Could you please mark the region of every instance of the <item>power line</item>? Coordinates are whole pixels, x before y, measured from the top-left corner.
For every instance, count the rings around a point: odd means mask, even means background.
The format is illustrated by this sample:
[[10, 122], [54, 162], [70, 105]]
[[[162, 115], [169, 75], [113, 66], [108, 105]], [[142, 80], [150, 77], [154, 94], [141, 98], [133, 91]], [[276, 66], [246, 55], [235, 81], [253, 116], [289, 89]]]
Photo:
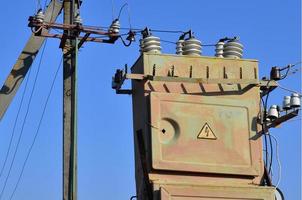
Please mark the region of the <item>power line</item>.
[[126, 3], [120, 8], [119, 13], [117, 18], [120, 19], [120, 16], [123, 10], [127, 5], [128, 7], [128, 3]]
[[111, 0], [111, 4], [112, 14], [112, 20], [114, 20], [114, 0]]
[[14, 121], [14, 123], [11, 136], [10, 139], [9, 144], [5, 157], [4, 162], [1, 168], [0, 174], [0, 178], [1, 178], [5, 167], [10, 153], [13, 139], [15, 134], [15, 130], [17, 125], [17, 121], [18, 121], [21, 109], [23, 104], [24, 98], [26, 93], [29, 80], [29, 78], [31, 74], [31, 69], [30, 67], [28, 76], [26, 77], [27, 79], [25, 83], [25, 87], [23, 92], [22, 95], [20, 103], [18, 109], [16, 117]]
[[37, 129], [35, 133], [34, 138], [31, 144], [29, 149], [25, 160], [22, 166], [22, 169], [15, 186], [11, 195], [9, 199], [11, 200], [13, 197], [19, 185], [26, 166], [27, 162], [29, 158], [35, 143], [41, 127], [42, 121], [43, 121], [47, 106], [53, 90], [56, 79], [58, 75], [58, 73], [61, 67], [63, 59], [61, 59], [61, 60], [58, 67], [56, 71], [52, 82], [51, 85], [49, 92], [44, 105], [43, 109], [38, 125]]
[[3, 195], [4, 192], [7, 185], [8, 180], [10, 176], [12, 168], [13, 167], [17, 152], [19, 148], [20, 143], [23, 133], [30, 107], [32, 99], [35, 89], [36, 84], [41, 66], [45, 50], [46, 45], [47, 43], [47, 39], [43, 47], [40, 59], [38, 66], [37, 72], [35, 77], [32, 90], [30, 94], [29, 100], [26, 111], [25, 116], [23, 121], [21, 130], [17, 143], [13, 156], [9, 169], [8, 173], [6, 177], [5, 181], [0, 194], [0, 200], [2, 199]]
[[296, 91], [285, 87], [279, 84], [281, 83], [278, 83], [278, 84], [278, 88], [282, 89], [286, 91], [296, 93], [300, 95], [301, 97], [302, 95], [302, 94]]
[[291, 67], [294, 67], [302, 63], [302, 61], [298, 61], [300, 62], [297, 62], [291, 65]]

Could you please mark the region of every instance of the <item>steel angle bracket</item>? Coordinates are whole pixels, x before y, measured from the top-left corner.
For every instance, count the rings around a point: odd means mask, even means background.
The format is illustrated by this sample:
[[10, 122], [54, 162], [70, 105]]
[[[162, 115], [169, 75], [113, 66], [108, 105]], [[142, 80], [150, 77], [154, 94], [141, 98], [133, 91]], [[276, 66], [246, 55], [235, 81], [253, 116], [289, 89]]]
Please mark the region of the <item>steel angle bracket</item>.
[[[18, 58], [10, 73], [7, 78], [0, 91], [0, 120], [2, 119], [8, 107], [12, 101], [20, 86], [26, 75], [37, 55], [41, 47], [45, 40], [45, 38], [36, 36], [32, 34], [27, 42], [27, 43]], [[56, 20], [62, 9], [63, 5], [61, 1], [56, 0], [52, 0], [48, 6], [45, 15], [45, 21], [52, 23]], [[48, 32], [49, 30], [43, 28], [42, 32]]]
[[[264, 130], [260, 130], [256, 135], [249, 139], [256, 140], [262, 136], [263, 135], [267, 133], [268, 133], [269, 129], [278, 127], [279, 126], [283, 123], [299, 115], [299, 110], [297, 109], [278, 118], [271, 122], [267, 123], [267, 124]], [[258, 124], [264, 123], [259, 120]]]
[[123, 84], [126, 79], [138, 80], [139, 81], [146, 80], [164, 82], [182, 82], [191, 83], [212, 84], [242, 84], [251, 85], [256, 87], [260, 87], [260, 89], [263, 89], [262, 95], [266, 95], [267, 94], [265, 88], [270, 88], [270, 92], [278, 86], [276, 82], [274, 81], [260, 81], [257, 79], [249, 79], [251, 80], [243, 79], [215, 79], [193, 78], [182, 77], [166, 76], [156, 76], [152, 75], [136, 74], [130, 74], [126, 73], [125, 74], [123, 70], [117, 70], [116, 74], [114, 75], [115, 79], [113, 82], [115, 86], [112, 88], [117, 90], [117, 94], [131, 94], [130, 90], [122, 90], [121, 88]]

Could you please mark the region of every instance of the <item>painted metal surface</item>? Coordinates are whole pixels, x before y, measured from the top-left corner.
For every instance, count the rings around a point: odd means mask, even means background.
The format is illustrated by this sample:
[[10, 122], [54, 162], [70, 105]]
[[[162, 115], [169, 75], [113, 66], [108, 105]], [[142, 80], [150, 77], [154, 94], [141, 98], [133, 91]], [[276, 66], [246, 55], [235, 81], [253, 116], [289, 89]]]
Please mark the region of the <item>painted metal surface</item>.
[[[258, 142], [251, 139], [256, 133], [256, 119], [258, 112], [258, 102], [251, 97], [256, 94], [252, 92], [246, 96], [240, 95], [241, 98], [225, 98], [222, 100], [216, 96], [185, 95], [161, 93], [153, 92], [150, 97], [151, 133], [152, 163], [152, 168], [160, 170], [169, 170], [195, 172], [233, 174], [238, 174], [255, 176], [259, 176], [261, 171], [260, 152], [261, 147]], [[198, 137], [206, 123], [209, 127], [208, 134], [212, 131], [218, 139], [210, 140]], [[247, 102], [243, 99], [250, 99]]]
[[[154, 188], [155, 199], [161, 187], [165, 187], [170, 184], [179, 186], [184, 195], [198, 186], [228, 187], [252, 186], [256, 189], [263, 189], [259, 186], [264, 170], [262, 155], [262, 142], [260, 137], [256, 137], [258, 130], [257, 120], [259, 113], [261, 83], [258, 79], [258, 62], [254, 60], [230, 59], [210, 57], [151, 54], [142, 55], [132, 67], [130, 72], [144, 76], [132, 81], [134, 131], [142, 130], [146, 151], [146, 160], [150, 183]], [[136, 178], [138, 199], [148, 199], [144, 183], [146, 179], [143, 174], [138, 148], [138, 142], [136, 134], [134, 134], [135, 144], [136, 172]], [[208, 199], [197, 196], [193, 198], [179, 198], [172, 195], [166, 199]], [[271, 200], [270, 193], [267, 197], [259, 195], [259, 199]], [[258, 199], [251, 195], [251, 198], [240, 198], [235, 196], [234, 199]], [[184, 191], [184, 183], [188, 189]], [[212, 199], [218, 199], [213, 195]]]
[[[6, 80], [0, 91], [0, 120], [3, 116], [18, 90], [21, 84], [33, 62], [37, 55], [42, 45], [45, 40], [45, 38], [35, 36], [32, 34], [23, 50], [22, 51], [13, 68]], [[54, 0], [49, 4], [45, 13], [45, 21], [50, 22], [54, 22], [57, 18], [62, 9], [62, 2]], [[43, 32], [47, 32], [47, 30], [43, 30]]]
[[275, 200], [274, 192], [276, 188], [270, 187], [255, 187], [251, 186], [247, 187], [229, 187], [209, 186], [195, 187], [185, 186], [162, 185], [160, 188], [160, 197], [157, 199], [166, 200], [220, 200], [224, 199], [233, 200]]

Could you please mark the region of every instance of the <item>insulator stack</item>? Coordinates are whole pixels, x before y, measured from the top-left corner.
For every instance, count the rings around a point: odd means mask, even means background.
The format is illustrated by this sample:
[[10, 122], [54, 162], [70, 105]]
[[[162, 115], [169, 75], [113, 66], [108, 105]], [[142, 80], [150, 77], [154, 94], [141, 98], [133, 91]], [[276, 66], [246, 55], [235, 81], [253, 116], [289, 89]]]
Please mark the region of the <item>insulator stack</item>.
[[300, 107], [301, 104], [300, 95], [296, 93], [294, 93], [291, 95], [290, 104], [292, 108], [296, 108]]
[[224, 46], [225, 43], [221, 41], [220, 41], [214, 46], [216, 47], [215, 51], [216, 53], [215, 52], [215, 57], [223, 58]]
[[279, 113], [277, 105], [272, 105], [269, 110], [268, 112], [268, 116], [267, 117], [272, 120], [277, 119], [279, 117]]
[[120, 30], [120, 23], [118, 19], [117, 19], [113, 21], [109, 29], [109, 32], [113, 34], [118, 34]]
[[234, 58], [241, 59], [243, 55], [243, 46], [239, 41], [238, 39], [233, 39], [224, 44], [223, 55], [223, 57], [228, 58]]
[[78, 25], [82, 25], [83, 21], [80, 15], [78, 14], [77, 14], [74, 19], [74, 23]]
[[161, 53], [161, 51], [162, 47], [161, 49], [160, 39], [159, 37], [155, 37], [155, 36], [150, 35], [140, 40], [140, 51], [141, 53], [145, 52], [154, 53]]
[[179, 55], [183, 55], [183, 50], [184, 40], [178, 40], [176, 44], [176, 54]]
[[283, 109], [286, 110], [290, 110], [291, 108], [291, 103], [290, 105], [291, 97], [292, 96], [285, 96], [283, 102]]
[[185, 40], [183, 44], [183, 55], [191, 55], [200, 56], [202, 52], [201, 49], [202, 49], [201, 44], [201, 42], [193, 37], [190, 38]]
[[39, 9], [39, 10], [36, 15], [35, 17], [38, 22], [43, 23], [44, 21], [45, 16], [42, 10], [43, 9]]
[[143, 39], [140, 39], [139, 41], [140, 43], [139, 48], [140, 46], [140, 50], [139, 50], [142, 54], [143, 52], [144, 43]]

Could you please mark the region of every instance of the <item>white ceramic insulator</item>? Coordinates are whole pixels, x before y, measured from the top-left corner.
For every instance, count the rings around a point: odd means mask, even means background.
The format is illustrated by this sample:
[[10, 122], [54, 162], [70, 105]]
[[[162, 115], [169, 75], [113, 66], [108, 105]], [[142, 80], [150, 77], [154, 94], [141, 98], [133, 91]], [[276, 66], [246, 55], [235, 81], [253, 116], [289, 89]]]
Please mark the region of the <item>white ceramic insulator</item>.
[[111, 25], [109, 29], [109, 32], [114, 34], [118, 34], [120, 30], [120, 23], [117, 19], [116, 21], [114, 21]]
[[224, 44], [223, 55], [223, 57], [228, 58], [232, 58], [241, 59], [243, 55], [243, 45], [237, 40], [232, 40]]
[[300, 95], [296, 93], [294, 93], [291, 95], [290, 104], [292, 108], [295, 108], [300, 107], [301, 104]]
[[225, 43], [223, 42], [219, 42], [214, 46], [216, 47], [215, 50], [215, 57], [223, 58], [224, 46]]
[[142, 52], [157, 53], [161, 53], [161, 48], [162, 50], [161, 46], [160, 39], [161, 38], [157, 37], [151, 35], [149, 36], [148, 36], [142, 39], [142, 41], [140, 47], [141, 47], [140, 50]]
[[183, 55], [189, 55], [200, 56], [202, 52], [201, 42], [198, 40], [194, 38], [190, 38], [184, 41], [183, 50]]
[[178, 40], [176, 44], [176, 54], [179, 55], [183, 55], [183, 52], [184, 40]]
[[74, 20], [74, 23], [77, 24], [82, 25], [83, 21], [80, 15], [77, 15]]
[[45, 16], [42, 10], [39, 10], [35, 17], [36, 17], [36, 20], [41, 23], [45, 22], [44, 21]]
[[272, 105], [269, 110], [268, 112], [268, 116], [266, 116], [270, 119], [275, 119], [279, 117], [279, 112], [277, 108], [277, 105]]
[[283, 108], [284, 110], [288, 110], [291, 109], [291, 102], [290, 104], [291, 100], [291, 97], [289, 96], [285, 96], [283, 102]]

